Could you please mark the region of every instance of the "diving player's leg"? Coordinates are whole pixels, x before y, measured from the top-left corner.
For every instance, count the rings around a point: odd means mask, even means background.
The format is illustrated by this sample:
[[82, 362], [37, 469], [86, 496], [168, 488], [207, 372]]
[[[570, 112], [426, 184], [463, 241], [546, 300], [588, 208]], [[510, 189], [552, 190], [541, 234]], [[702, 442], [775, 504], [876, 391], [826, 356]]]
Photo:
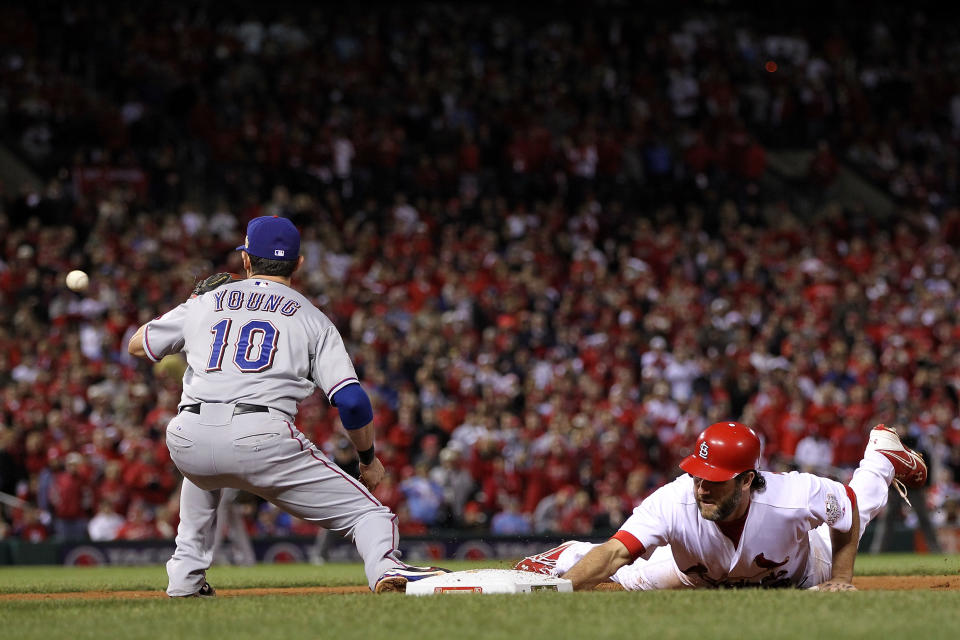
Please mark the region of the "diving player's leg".
[[804, 582], [797, 586], [803, 588], [808, 588], [816, 586], [828, 581], [832, 578], [832, 543], [829, 525], [825, 523], [807, 533], [810, 544], [810, 554]]
[[[888, 459], [880, 453], [868, 449], [849, 482], [849, 486], [856, 496], [860, 525], [859, 536], [862, 537], [869, 522], [882, 512], [888, 501], [889, 487], [894, 478], [894, 468]], [[830, 529], [826, 523], [809, 532], [811, 554], [807, 574], [807, 586], [815, 586], [830, 579], [832, 575], [832, 543]]]
[[542, 552], [524, 558], [514, 566], [514, 570], [536, 573], [556, 577], [561, 572], [558, 565], [560, 557], [569, 550], [574, 550], [566, 555], [567, 559], [561, 571], [565, 572], [592, 548], [597, 545], [589, 543], [572, 540], [566, 541], [555, 547]]
[[928, 472], [926, 464], [921, 455], [903, 444], [896, 430], [879, 423], [870, 431], [864, 457], [850, 482], [850, 486], [857, 495], [861, 522], [861, 536], [868, 523], [878, 515], [886, 505], [888, 494], [888, 487], [893, 483], [900, 494], [908, 502], [905, 487], [920, 488], [925, 484]]
[[856, 493], [860, 522], [860, 534], [861, 538], [870, 521], [880, 514], [887, 503], [889, 494], [889, 487], [894, 478], [894, 467], [886, 457], [875, 451], [867, 450], [849, 482], [849, 487]]
[[881, 512], [887, 501], [888, 488], [892, 483], [903, 498], [910, 504], [905, 488], [919, 489], [926, 483], [928, 471], [927, 466], [921, 455], [903, 444], [896, 430], [879, 423], [870, 432], [863, 458], [849, 485], [857, 494], [860, 505], [861, 527], [861, 534], [868, 523]]
[[205, 583], [206, 570], [211, 566], [213, 558], [213, 545], [217, 519], [216, 515], [221, 493], [219, 489], [208, 491], [202, 489], [185, 477], [182, 483], [180, 499], [180, 521], [176, 538], [176, 550], [166, 565], [168, 576], [167, 594], [171, 596], [188, 596], [197, 593]]
[[[883, 455], [868, 450], [865, 454], [849, 483], [850, 488], [856, 496], [860, 523], [859, 535], [861, 539], [869, 522], [882, 512], [888, 501], [889, 486], [895, 476], [892, 464]], [[823, 524], [809, 532], [811, 554], [807, 574], [809, 586], [817, 585], [830, 579], [832, 575], [832, 542], [829, 525]]]
[[669, 545], [655, 548], [648, 561], [640, 558], [631, 563], [620, 568], [611, 578], [627, 590], [660, 590], [685, 588], [689, 586], [682, 579]]

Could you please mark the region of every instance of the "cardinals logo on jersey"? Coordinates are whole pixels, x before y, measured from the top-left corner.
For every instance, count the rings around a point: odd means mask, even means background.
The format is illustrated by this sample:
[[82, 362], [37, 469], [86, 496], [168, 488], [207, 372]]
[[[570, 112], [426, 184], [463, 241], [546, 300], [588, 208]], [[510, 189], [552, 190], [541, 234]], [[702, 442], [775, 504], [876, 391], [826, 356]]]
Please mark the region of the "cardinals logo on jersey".
[[766, 559], [763, 553], [759, 553], [754, 559], [754, 563], [758, 566], [764, 569], [773, 569], [784, 565], [790, 560], [788, 555], [783, 561], [779, 562]]
[[741, 588], [745, 587], [782, 588], [793, 586], [785, 570], [776, 570], [789, 562], [789, 555], [781, 562], [766, 559], [763, 552], [754, 557], [754, 564], [761, 569], [755, 575], [739, 577], [725, 576], [719, 579], [713, 578], [709, 575], [709, 571], [704, 564], [698, 564], [681, 571], [686, 575], [707, 585], [714, 588]]

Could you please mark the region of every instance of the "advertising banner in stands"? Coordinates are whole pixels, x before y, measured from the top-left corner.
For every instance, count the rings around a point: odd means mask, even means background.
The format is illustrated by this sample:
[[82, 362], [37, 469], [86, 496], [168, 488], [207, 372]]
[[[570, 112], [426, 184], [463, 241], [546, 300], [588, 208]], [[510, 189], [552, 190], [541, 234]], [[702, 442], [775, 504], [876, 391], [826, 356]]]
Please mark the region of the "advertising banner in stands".
[[[403, 559], [410, 562], [431, 561], [446, 559], [492, 560], [513, 560], [540, 552], [560, 543], [560, 538], [545, 537], [541, 538], [477, 538], [473, 539], [453, 538], [408, 538], [400, 544]], [[70, 566], [90, 566], [110, 565], [125, 566], [164, 564], [173, 553], [174, 543], [168, 540], [152, 541], [131, 541], [64, 543], [59, 545], [58, 562]], [[257, 563], [295, 563], [316, 561], [318, 557], [314, 538], [273, 538], [252, 540]], [[331, 562], [359, 562], [360, 558], [353, 546], [342, 539], [338, 538], [327, 544], [323, 560]], [[229, 559], [231, 550], [227, 543], [223, 554]]]

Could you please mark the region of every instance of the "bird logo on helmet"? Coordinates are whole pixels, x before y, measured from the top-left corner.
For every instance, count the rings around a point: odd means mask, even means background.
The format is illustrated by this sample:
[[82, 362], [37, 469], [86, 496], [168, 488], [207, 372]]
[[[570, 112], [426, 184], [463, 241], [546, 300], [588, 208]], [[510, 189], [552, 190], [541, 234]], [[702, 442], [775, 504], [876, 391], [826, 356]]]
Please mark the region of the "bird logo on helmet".
[[738, 422], [726, 421], [712, 424], [698, 436], [695, 446], [696, 453], [689, 455], [680, 462], [680, 468], [695, 477], [718, 482], [729, 480], [745, 471], [754, 470], [758, 467], [761, 450], [761, 441], [752, 429]]

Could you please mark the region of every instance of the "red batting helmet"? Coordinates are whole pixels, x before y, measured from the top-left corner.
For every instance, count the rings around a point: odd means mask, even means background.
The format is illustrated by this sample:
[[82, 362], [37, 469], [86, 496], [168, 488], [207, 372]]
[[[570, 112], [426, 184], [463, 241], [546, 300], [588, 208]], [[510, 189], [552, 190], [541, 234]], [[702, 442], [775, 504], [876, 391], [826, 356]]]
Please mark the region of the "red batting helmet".
[[753, 430], [739, 422], [727, 421], [715, 423], [706, 428], [698, 437], [692, 453], [680, 462], [679, 467], [694, 477], [717, 482], [733, 479], [739, 473], [757, 468], [761, 450], [760, 440]]

